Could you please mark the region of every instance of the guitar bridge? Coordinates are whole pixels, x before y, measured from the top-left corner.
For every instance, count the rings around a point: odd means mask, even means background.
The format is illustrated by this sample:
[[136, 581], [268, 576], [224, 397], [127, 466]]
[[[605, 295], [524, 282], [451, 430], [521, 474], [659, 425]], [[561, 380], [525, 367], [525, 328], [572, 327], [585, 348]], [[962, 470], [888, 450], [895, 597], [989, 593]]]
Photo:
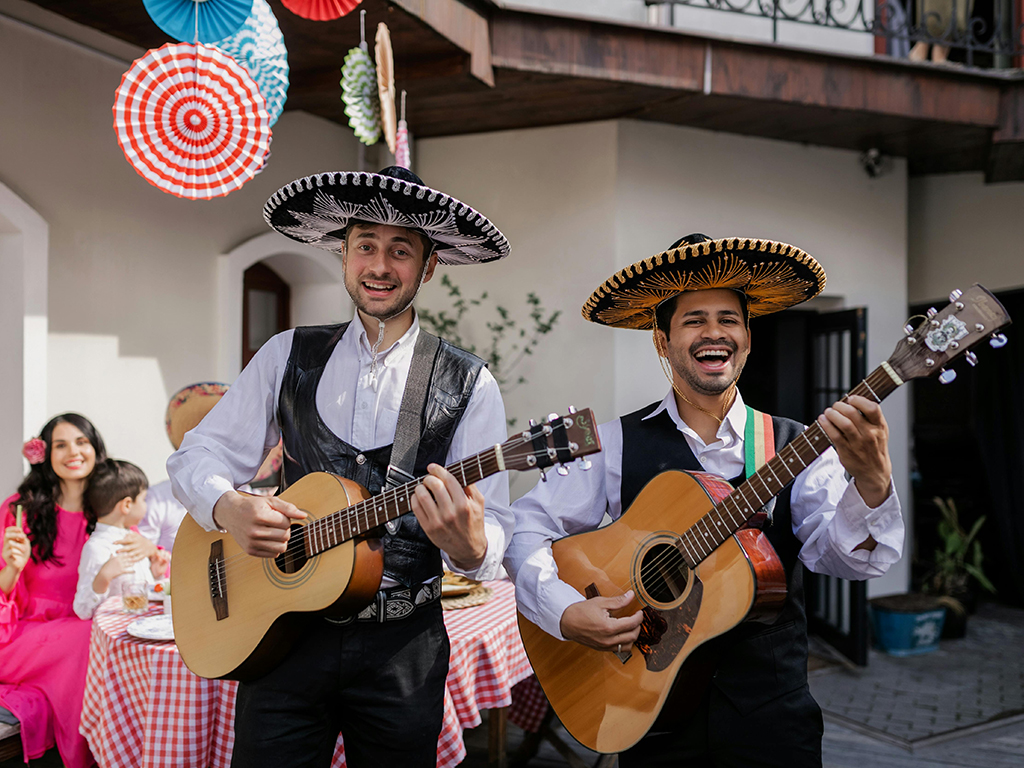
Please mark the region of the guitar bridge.
[[219, 539], [212, 542], [208, 564], [208, 576], [211, 601], [218, 621], [225, 619], [229, 616], [226, 583], [226, 566], [223, 549], [223, 541]]

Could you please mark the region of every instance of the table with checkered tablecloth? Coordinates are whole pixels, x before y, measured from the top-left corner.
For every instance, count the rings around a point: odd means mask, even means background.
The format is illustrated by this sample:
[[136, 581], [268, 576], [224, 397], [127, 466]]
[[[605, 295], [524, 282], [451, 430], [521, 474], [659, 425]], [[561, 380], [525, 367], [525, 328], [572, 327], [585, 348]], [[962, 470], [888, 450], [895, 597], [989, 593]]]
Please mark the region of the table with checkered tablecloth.
[[[139, 640], [127, 634], [126, 628], [136, 617], [120, 612], [120, 598], [111, 598], [101, 605], [94, 616], [81, 729], [100, 765], [106, 768], [161, 768], [165, 766], [226, 768], [231, 762], [236, 682], [205, 680], [187, 670], [174, 643]], [[445, 695], [444, 719], [438, 745], [438, 766], [454, 766], [466, 756], [461, 732], [481, 724], [480, 710], [510, 706], [512, 688], [532, 675], [517, 629], [513, 586], [509, 581], [489, 582], [494, 596], [483, 605], [444, 612], [451, 645], [451, 660]], [[520, 706], [513, 705], [510, 717], [515, 722], [534, 720], [541, 703], [527, 696]], [[346, 764], [340, 734], [331, 768]], [[149, 613], [159, 613], [163, 606], [152, 604]]]

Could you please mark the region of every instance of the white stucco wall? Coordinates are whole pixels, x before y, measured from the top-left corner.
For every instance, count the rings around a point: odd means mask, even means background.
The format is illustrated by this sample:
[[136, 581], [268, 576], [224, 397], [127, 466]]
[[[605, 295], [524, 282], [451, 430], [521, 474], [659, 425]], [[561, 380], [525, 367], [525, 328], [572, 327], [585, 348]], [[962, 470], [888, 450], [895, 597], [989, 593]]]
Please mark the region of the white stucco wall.
[[909, 185], [909, 298], [911, 303], [943, 300], [954, 287], [962, 289], [977, 282], [994, 291], [1024, 287], [1024, 243], [1021, 236], [1021, 213], [1024, 209], [1024, 183], [985, 184], [981, 172], [913, 178]]
[[[682, 235], [699, 230], [716, 238], [734, 235], [773, 238], [796, 244], [818, 257], [829, 274], [827, 293], [834, 308], [868, 306], [869, 370], [889, 356], [900, 333], [906, 313], [906, 168], [898, 161], [890, 174], [870, 180], [860, 167], [857, 153], [808, 147], [642, 122], [622, 121], [419, 141], [419, 171], [428, 182], [439, 185], [493, 217], [513, 243], [513, 255], [503, 263], [450, 271], [469, 296], [485, 290], [524, 317], [522, 298], [530, 289], [539, 293], [547, 305], [564, 309], [563, 319], [523, 372], [531, 382], [506, 398], [509, 412], [522, 418], [562, 409], [567, 403], [594, 408], [600, 421], [608, 420], [664, 396], [668, 388], [646, 333], [605, 329], [582, 320], [578, 311], [591, 291], [618, 268], [661, 251]], [[898, 390], [886, 403], [896, 484], [903, 498], [908, 500], [906, 391]], [[906, 589], [910, 564], [906, 560], [869, 588], [872, 595]], [[435, 286], [423, 296], [428, 306], [437, 307], [440, 295]], [[520, 480], [514, 490], [521, 492], [533, 482]]]
[[[342, 127], [304, 113], [286, 112], [274, 127], [272, 154], [266, 169], [241, 189], [212, 201], [186, 201], [161, 192], [136, 174], [117, 145], [111, 110], [115, 91], [129, 64], [0, 16], [0, 180], [49, 224], [48, 315], [50, 335], [47, 413], [77, 410], [95, 419], [113, 455], [136, 461], [155, 481], [165, 477], [163, 464], [171, 447], [164, 436], [163, 413], [169, 395], [185, 384], [217, 377], [216, 258], [267, 229], [260, 212], [266, 199], [284, 183], [314, 172], [355, 166], [355, 138]], [[315, 315], [323, 317], [320, 295]], [[338, 319], [351, 310], [339, 306]]]

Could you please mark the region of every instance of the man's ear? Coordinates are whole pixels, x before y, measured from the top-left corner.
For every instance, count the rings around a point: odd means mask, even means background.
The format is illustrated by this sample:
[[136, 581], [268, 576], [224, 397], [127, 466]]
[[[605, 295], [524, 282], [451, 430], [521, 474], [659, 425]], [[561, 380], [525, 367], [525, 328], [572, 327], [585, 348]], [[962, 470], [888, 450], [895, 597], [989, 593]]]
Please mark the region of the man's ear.
[[657, 352], [660, 357], [667, 357], [665, 351], [667, 348], [667, 335], [660, 329], [656, 329], [654, 332], [654, 341]]
[[433, 275], [437, 264], [437, 257], [436, 253], [431, 253], [427, 263], [424, 277], [422, 282], [424, 283], [429, 282]]

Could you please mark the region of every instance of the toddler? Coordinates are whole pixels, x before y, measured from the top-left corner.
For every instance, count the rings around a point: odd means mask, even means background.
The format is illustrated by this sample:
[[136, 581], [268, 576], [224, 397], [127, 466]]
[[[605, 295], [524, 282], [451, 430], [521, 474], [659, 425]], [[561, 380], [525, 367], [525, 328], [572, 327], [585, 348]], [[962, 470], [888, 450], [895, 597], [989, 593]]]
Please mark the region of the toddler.
[[136, 581], [151, 584], [165, 575], [170, 558], [165, 550], [157, 549], [151, 557], [133, 560], [122, 549], [123, 540], [128, 531], [142, 519], [146, 512], [147, 478], [140, 468], [127, 461], [109, 459], [97, 464], [86, 491], [85, 513], [90, 535], [82, 550], [74, 609], [81, 619], [91, 618], [97, 606], [108, 596], [123, 594], [126, 584]]

